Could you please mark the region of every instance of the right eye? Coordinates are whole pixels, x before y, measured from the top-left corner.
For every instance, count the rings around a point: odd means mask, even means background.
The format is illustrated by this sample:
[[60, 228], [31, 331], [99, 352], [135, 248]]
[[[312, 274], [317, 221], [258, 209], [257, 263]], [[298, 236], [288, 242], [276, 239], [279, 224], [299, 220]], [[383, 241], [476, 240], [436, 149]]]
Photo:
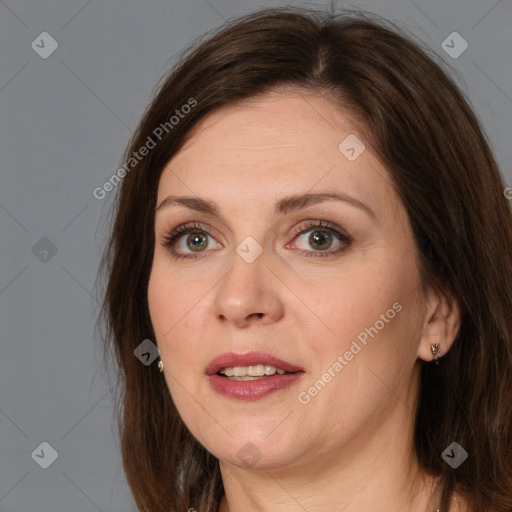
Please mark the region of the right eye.
[[[169, 250], [173, 258], [189, 258], [194, 259], [198, 257], [200, 253], [203, 253], [210, 244], [208, 238], [214, 239], [204, 230], [200, 224], [196, 223], [190, 223], [179, 226], [163, 237], [162, 246]], [[193, 252], [186, 252], [188, 248]], [[178, 244], [179, 250], [174, 247]]]

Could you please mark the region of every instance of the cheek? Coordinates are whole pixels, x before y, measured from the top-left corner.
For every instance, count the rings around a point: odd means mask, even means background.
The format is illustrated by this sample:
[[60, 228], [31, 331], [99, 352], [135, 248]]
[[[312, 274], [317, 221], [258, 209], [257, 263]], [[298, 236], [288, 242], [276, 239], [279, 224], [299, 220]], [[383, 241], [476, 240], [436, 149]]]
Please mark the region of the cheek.
[[[387, 310], [391, 309], [394, 303], [401, 300], [405, 287], [403, 280], [395, 275], [384, 272], [379, 264], [373, 265], [346, 265], [343, 270], [332, 274], [327, 278], [316, 278], [317, 290], [311, 286], [311, 282], [305, 282], [303, 288], [296, 294], [307, 298], [307, 303], [312, 304], [310, 317], [316, 325], [320, 323], [322, 332], [330, 338], [337, 340], [341, 347], [348, 341], [353, 339], [366, 328], [374, 325]], [[391, 317], [395, 310], [390, 313]]]
[[161, 270], [158, 264], [154, 264], [150, 276], [147, 293], [148, 297], [148, 304], [150, 316], [154, 331], [157, 339], [161, 337], [166, 330], [170, 329], [172, 325], [172, 315], [175, 310], [174, 306], [176, 301], [175, 294], [170, 293], [171, 289], [169, 281], [166, 277], [165, 273]]
[[[199, 360], [202, 339], [204, 339], [205, 323], [199, 320], [205, 318], [205, 308], [207, 304], [207, 297], [203, 297], [205, 293], [204, 283], [199, 280], [181, 279], [169, 266], [165, 261], [155, 260], [150, 276], [147, 293], [149, 312], [158, 347], [165, 362], [165, 367], [171, 375], [180, 375], [180, 379], [188, 379], [193, 376], [190, 369], [196, 366], [190, 364]], [[181, 375], [184, 367], [188, 368], [186, 375]]]
[[149, 310], [155, 334], [163, 342], [167, 336], [172, 339], [172, 334], [179, 329], [197, 302], [200, 293], [193, 281], [181, 279], [172, 269], [168, 263], [162, 257], [156, 256], [155, 257], [149, 280], [147, 293]]
[[[160, 350], [160, 355], [165, 364], [166, 378], [169, 384], [173, 385], [172, 378], [170, 382], [168, 377], [177, 375], [179, 367], [176, 363], [176, 356], [180, 361], [182, 356], [177, 354], [180, 350], [180, 343], [177, 343], [183, 323], [186, 318], [185, 311], [186, 304], [188, 303], [186, 287], [178, 285], [163, 265], [155, 262], [151, 272], [147, 290], [149, 311], [154, 333], [156, 338], [155, 342]], [[170, 357], [171, 349], [173, 357]]]
[[196, 381], [191, 369], [195, 367], [191, 363], [199, 356], [194, 348], [194, 336], [190, 334], [189, 329], [192, 324], [193, 303], [197, 303], [197, 295], [187, 287], [184, 283], [180, 284], [172, 274], [165, 266], [156, 261], [152, 269], [148, 285], [148, 304], [151, 320], [156, 338], [155, 342], [160, 350], [160, 355], [165, 364], [164, 376], [170, 393], [176, 406], [181, 414], [193, 407], [188, 394], [183, 392], [183, 389], [187, 389], [189, 393], [193, 391]]
[[328, 371], [340, 377], [332, 379], [335, 383], [330, 389], [343, 403], [355, 405], [353, 401], [373, 403], [376, 396], [387, 391], [375, 374], [391, 385], [397, 385], [404, 376], [401, 371], [412, 367], [419, 341], [420, 313], [416, 300], [418, 288], [413, 286], [419, 278], [413, 260], [397, 258], [393, 261], [375, 254], [364, 261], [360, 258], [346, 263], [342, 269], [328, 278], [316, 276], [316, 282], [322, 286], [315, 288], [304, 285], [299, 293], [303, 293], [315, 314], [307, 315], [312, 320], [306, 325], [302, 321], [302, 328], [309, 333], [304, 355], [311, 364], [311, 383], [320, 378], [330, 379]]

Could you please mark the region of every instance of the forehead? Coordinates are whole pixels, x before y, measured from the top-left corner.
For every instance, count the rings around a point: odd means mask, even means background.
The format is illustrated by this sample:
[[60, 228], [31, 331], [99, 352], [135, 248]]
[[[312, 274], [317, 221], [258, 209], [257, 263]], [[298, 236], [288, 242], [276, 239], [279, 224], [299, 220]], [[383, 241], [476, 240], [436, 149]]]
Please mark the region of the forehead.
[[236, 157], [239, 149], [257, 159], [264, 159], [269, 153], [273, 158], [281, 156], [287, 160], [293, 159], [295, 147], [300, 154], [306, 151], [313, 154], [327, 151], [337, 156], [337, 147], [340, 142], [339, 138], [354, 132], [355, 127], [347, 113], [342, 113], [340, 109], [335, 109], [333, 103], [323, 97], [309, 93], [287, 92], [272, 92], [267, 94], [225, 106], [215, 111], [204, 119], [194, 128], [188, 141], [179, 153], [180, 159], [188, 153], [195, 153], [194, 146], [208, 147], [213, 152], [209, 155]]
[[218, 109], [204, 119], [196, 126], [183, 147], [167, 165], [162, 174], [158, 196], [160, 202], [169, 193], [209, 197], [227, 203], [256, 204], [264, 198], [277, 198], [287, 194], [313, 192], [321, 189], [347, 193], [373, 203], [377, 213], [383, 203], [397, 202], [388, 174], [368, 146], [355, 160], [350, 161], [340, 147], [347, 140], [363, 144], [361, 135], [356, 132], [356, 125], [349, 116], [327, 99], [318, 95], [292, 92], [275, 92]]

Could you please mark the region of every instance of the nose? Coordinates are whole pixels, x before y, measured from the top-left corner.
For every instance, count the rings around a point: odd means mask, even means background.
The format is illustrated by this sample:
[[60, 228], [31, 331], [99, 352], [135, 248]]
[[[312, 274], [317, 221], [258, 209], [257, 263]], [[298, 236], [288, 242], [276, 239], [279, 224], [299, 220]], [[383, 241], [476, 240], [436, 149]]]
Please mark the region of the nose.
[[283, 303], [280, 296], [281, 283], [267, 267], [263, 252], [253, 263], [248, 263], [235, 252], [233, 259], [233, 265], [216, 288], [216, 292], [213, 307], [213, 314], [221, 322], [230, 323], [239, 328], [245, 328], [254, 323], [265, 324], [270, 324], [277, 321], [283, 316], [284, 310]]

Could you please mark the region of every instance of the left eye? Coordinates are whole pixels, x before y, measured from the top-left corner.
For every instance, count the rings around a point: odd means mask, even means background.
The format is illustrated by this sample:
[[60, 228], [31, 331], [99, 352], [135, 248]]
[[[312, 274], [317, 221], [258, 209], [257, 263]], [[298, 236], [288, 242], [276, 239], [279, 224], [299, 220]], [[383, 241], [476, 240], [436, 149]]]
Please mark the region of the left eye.
[[[317, 249], [328, 249], [331, 247], [333, 239], [333, 233], [329, 232], [325, 230], [322, 231], [318, 230], [310, 230], [305, 234], [311, 233], [307, 239], [307, 243], [311, 244], [311, 246]], [[302, 238], [306, 235], [304, 234], [298, 238]]]
[[[307, 247], [300, 249], [310, 253], [307, 255], [316, 256], [327, 256], [340, 252], [350, 245], [351, 240], [348, 236], [341, 233], [336, 229], [319, 225], [310, 227], [308, 229], [301, 231], [296, 239], [298, 241], [305, 242], [314, 251], [312, 251]], [[328, 251], [327, 250], [331, 248], [336, 239], [338, 239], [338, 247]], [[297, 242], [292, 243], [295, 246]]]

